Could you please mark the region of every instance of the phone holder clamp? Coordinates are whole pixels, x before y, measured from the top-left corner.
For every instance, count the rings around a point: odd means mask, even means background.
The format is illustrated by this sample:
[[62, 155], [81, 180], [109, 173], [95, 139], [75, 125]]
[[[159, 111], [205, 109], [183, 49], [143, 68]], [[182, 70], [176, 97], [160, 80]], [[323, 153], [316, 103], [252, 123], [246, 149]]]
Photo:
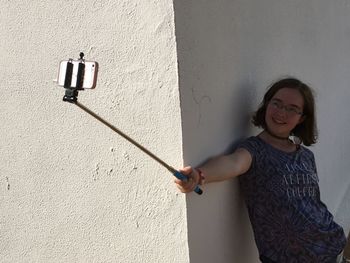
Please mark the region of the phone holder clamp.
[[84, 90], [83, 86], [84, 76], [85, 65], [84, 54], [85, 53], [81, 52], [78, 66], [77, 75], [75, 86], [72, 85], [73, 67], [72, 59], [69, 59], [67, 65], [64, 83], [65, 93], [63, 100], [64, 101], [72, 103], [75, 103], [77, 100], [79, 90]]

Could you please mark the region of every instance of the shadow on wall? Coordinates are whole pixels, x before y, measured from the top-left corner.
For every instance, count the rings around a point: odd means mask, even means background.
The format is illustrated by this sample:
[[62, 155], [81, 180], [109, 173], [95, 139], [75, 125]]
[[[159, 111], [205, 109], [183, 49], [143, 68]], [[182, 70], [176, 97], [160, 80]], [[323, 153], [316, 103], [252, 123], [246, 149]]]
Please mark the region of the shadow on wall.
[[[243, 57], [236, 51], [240, 50], [234, 12], [239, 12], [231, 1], [181, 1], [174, 1], [177, 49], [178, 55], [183, 138], [183, 151], [185, 164], [197, 165], [213, 155], [231, 151], [237, 141], [250, 133], [250, 118], [253, 107], [256, 89], [254, 84], [245, 73]], [[246, 209], [240, 193], [237, 178], [228, 182], [206, 185], [202, 197], [191, 193], [187, 196], [188, 235], [190, 262], [196, 263], [217, 262], [258, 262], [256, 249], [250, 224]]]
[[[350, 233], [350, 218], [349, 214], [350, 208], [350, 185], [349, 183], [347, 190], [346, 190], [339, 207], [338, 206], [337, 212], [335, 216], [337, 222], [341, 225], [342, 225], [346, 234]], [[350, 253], [350, 245], [349, 247], [349, 255]]]
[[348, 241], [346, 247], [344, 251], [344, 256], [348, 259], [350, 260], [350, 219], [349, 215], [350, 207], [350, 185], [348, 185], [348, 187], [344, 195], [343, 196], [342, 201], [340, 205], [337, 210], [337, 212], [335, 216], [337, 222], [343, 226], [345, 233], [348, 237]]

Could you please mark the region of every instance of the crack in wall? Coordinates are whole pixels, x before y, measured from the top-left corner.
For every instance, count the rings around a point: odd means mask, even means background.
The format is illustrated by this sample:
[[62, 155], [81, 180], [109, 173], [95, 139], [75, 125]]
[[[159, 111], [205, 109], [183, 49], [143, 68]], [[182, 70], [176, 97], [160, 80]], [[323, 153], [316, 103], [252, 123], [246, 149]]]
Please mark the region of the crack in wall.
[[10, 186], [9, 179], [6, 175], [7, 190], [10, 190]]
[[202, 119], [202, 109], [201, 104], [202, 106], [203, 101], [207, 100], [210, 104], [212, 101], [212, 100], [209, 95], [204, 95], [200, 97], [200, 101], [198, 101], [197, 97], [196, 99], [195, 90], [194, 88], [191, 88], [192, 98], [196, 105], [198, 105], [198, 111], [197, 126], [198, 127], [200, 126]]

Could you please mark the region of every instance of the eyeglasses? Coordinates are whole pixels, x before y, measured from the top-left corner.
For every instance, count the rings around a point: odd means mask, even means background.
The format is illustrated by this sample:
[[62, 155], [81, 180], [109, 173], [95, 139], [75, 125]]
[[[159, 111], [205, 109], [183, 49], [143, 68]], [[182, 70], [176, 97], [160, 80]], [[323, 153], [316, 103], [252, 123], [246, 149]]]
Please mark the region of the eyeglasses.
[[276, 100], [272, 99], [274, 100], [269, 101], [269, 105], [274, 109], [276, 109], [280, 110], [284, 109], [288, 117], [290, 117], [298, 115], [303, 115], [303, 112], [298, 109], [297, 107], [293, 106], [289, 106], [283, 105], [283, 103], [277, 100]]

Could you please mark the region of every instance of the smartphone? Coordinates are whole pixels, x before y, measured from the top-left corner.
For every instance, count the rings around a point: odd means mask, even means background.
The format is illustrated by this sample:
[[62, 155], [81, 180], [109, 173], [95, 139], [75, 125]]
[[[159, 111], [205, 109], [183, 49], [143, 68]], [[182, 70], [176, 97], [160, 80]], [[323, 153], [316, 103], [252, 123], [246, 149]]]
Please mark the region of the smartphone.
[[[93, 61], [84, 61], [85, 67], [83, 74], [83, 81], [82, 88], [85, 89], [92, 89], [96, 87], [97, 80], [98, 64], [97, 62]], [[71, 62], [73, 64], [73, 68], [71, 77], [71, 83], [70, 87], [75, 88], [76, 88], [77, 79], [78, 75], [78, 71], [79, 63], [82, 61], [78, 60], [64, 60], [60, 62], [59, 66], [59, 70], [57, 82], [59, 86], [64, 86], [65, 82], [67, 67], [68, 62]]]

